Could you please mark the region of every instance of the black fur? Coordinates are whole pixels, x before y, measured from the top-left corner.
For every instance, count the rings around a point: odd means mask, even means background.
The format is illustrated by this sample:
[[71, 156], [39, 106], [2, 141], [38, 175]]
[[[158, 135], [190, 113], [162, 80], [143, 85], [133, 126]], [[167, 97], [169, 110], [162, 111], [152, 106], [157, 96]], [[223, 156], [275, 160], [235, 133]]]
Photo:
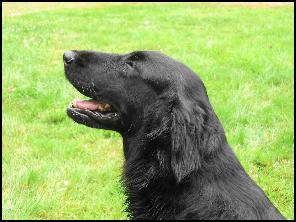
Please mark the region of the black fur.
[[209, 101], [205, 87], [199, 77], [186, 66], [159, 52], [143, 51], [123, 55], [100, 53], [92, 51], [75, 51], [75, 61], [70, 64], [65, 65], [66, 76], [79, 91], [88, 96], [98, 100], [102, 99], [116, 107], [120, 114], [120, 121], [110, 123], [95, 121], [90, 118], [77, 119], [69, 114], [75, 121], [91, 127], [115, 130], [123, 136], [125, 161], [123, 176], [123, 183], [126, 189], [128, 209], [132, 219], [268, 219], [284, 219], [264, 193], [248, 175], [243, 168], [227, 142], [223, 128], [216, 115]]

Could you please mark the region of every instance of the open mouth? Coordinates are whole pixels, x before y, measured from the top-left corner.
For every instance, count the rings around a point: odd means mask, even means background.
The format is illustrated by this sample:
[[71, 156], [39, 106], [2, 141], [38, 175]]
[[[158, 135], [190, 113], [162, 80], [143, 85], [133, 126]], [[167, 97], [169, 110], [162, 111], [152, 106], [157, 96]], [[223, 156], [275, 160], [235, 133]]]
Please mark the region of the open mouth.
[[97, 101], [93, 99], [84, 100], [74, 99], [70, 104], [68, 108], [68, 111], [70, 111], [73, 117], [86, 118], [88, 117], [96, 121], [105, 121], [103, 122], [110, 121], [114, 121], [119, 119], [119, 112], [111, 105], [107, 103]]

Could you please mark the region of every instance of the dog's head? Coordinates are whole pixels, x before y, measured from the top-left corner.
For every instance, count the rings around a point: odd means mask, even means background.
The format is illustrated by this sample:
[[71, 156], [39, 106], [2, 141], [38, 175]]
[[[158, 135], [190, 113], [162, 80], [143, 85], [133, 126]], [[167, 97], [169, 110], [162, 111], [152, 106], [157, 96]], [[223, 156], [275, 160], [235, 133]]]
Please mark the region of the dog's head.
[[65, 74], [74, 87], [83, 94], [92, 99], [83, 101], [77, 100], [71, 103], [67, 110], [68, 115], [75, 121], [91, 127], [117, 131], [124, 135], [131, 135], [141, 132], [147, 140], [152, 140], [165, 133], [170, 136], [171, 150], [164, 152], [169, 152], [171, 168], [179, 181], [193, 170], [198, 168], [200, 164], [200, 149], [196, 146], [202, 146], [207, 134], [201, 132], [214, 133], [215, 129], [216, 119], [209, 102], [205, 87], [199, 77], [186, 66], [159, 52], [153, 51], [139, 51], [126, 54], [110, 54], [91, 51], [66, 51], [64, 55]]

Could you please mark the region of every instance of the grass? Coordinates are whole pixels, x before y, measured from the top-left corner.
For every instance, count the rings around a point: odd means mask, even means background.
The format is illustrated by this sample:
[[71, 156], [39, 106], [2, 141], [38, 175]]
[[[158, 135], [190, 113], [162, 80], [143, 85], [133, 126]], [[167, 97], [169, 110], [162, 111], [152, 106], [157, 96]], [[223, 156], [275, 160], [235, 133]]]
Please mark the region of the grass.
[[213, 4], [105, 4], [86, 7], [69, 8], [57, 7], [47, 11], [30, 10], [27, 14], [28, 5], [19, 6], [21, 12], [17, 14], [17, 7], [9, 17], [7, 12], [2, 18], [2, 73], [2, 219], [126, 219], [127, 215], [123, 212], [125, 199], [119, 181], [123, 161], [122, 140], [118, 133], [92, 129], [75, 123], [66, 117], [65, 109], [73, 97], [82, 97], [66, 80], [63, 73], [62, 53], [70, 49], [97, 50], [118, 53], [124, 53], [135, 50], [159, 50], [185, 63], [200, 75], [206, 85], [211, 102], [225, 129], [228, 140], [244, 167], [251, 176], [262, 188], [274, 204], [287, 218], [294, 219], [294, 48], [294, 6], [268, 7], [247, 7], [243, 5]]

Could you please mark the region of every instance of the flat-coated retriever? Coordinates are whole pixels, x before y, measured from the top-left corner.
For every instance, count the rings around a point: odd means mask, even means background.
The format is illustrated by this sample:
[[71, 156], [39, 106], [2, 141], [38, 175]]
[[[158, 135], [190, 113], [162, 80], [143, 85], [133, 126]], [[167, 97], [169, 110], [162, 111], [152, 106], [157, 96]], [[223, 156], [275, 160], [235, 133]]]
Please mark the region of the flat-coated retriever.
[[227, 142], [223, 128], [212, 108], [208, 98], [205, 86], [199, 77], [185, 65], [159, 52], [151, 51], [138, 51], [123, 55], [102, 53], [93, 51], [66, 51], [64, 55], [64, 65], [66, 77], [79, 92], [91, 98], [90, 100], [74, 100], [67, 109], [67, 114], [75, 121], [90, 127], [117, 131], [122, 135], [125, 159], [123, 179], [127, 197], [127, 209], [132, 219], [284, 219], [265, 194], [247, 174], [238, 160]]

